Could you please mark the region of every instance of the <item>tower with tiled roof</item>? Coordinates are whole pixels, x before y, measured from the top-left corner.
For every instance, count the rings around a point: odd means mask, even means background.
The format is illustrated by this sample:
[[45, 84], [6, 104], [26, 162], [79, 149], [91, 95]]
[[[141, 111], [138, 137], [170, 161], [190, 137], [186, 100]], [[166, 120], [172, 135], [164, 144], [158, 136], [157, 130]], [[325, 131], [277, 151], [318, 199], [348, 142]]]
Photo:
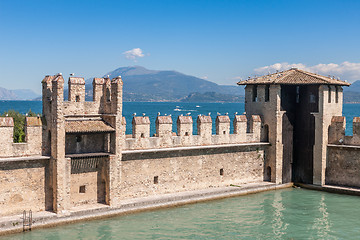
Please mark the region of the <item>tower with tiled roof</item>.
[[332, 76], [328, 77], [294, 68], [284, 71], [240, 81], [237, 85], [245, 85], [245, 110], [247, 116], [260, 115], [263, 121], [262, 130], [262, 139], [267, 138], [271, 144], [267, 155], [264, 172], [266, 177], [273, 182], [282, 183], [293, 181], [321, 185], [325, 184], [326, 155], [328, 139], [328, 130], [333, 116], [342, 116], [343, 91], [341, 87], [351, 85]]

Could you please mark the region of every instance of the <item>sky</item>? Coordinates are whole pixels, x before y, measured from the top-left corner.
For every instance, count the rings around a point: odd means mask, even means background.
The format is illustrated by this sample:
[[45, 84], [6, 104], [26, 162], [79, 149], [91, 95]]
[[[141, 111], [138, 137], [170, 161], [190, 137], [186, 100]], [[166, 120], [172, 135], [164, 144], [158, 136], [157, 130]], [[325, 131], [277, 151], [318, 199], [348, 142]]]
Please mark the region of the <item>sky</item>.
[[21, 89], [28, 88], [40, 93], [42, 77], [61, 72], [67, 78], [70, 73], [87, 78], [101, 76], [119, 67], [138, 65], [154, 70], [175, 70], [182, 73], [206, 79], [220, 84], [233, 85], [240, 79], [295, 67], [325, 75], [333, 75], [349, 82], [360, 79], [360, 1], [342, 0], [294, 0], [278, 1], [182, 0], [155, 0], [97, 1], [57, 0], [37, 1], [0, 0], [0, 87], [11, 89]]

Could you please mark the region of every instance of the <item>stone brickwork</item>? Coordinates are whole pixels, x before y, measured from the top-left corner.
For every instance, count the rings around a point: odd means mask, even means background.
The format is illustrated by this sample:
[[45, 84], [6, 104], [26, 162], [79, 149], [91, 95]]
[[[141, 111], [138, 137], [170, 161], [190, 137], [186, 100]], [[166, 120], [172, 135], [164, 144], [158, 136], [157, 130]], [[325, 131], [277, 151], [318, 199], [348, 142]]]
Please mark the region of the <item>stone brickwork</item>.
[[360, 187], [360, 117], [355, 117], [353, 120], [353, 136], [345, 136], [346, 120], [344, 116], [333, 116], [329, 128], [327, 154], [326, 171], [325, 184], [353, 187]]
[[51, 193], [47, 186], [49, 180], [47, 174], [48, 170], [48, 161], [34, 158], [33, 160], [28, 158], [27, 161], [0, 161], [0, 217], [3, 216], [17, 214], [22, 214], [23, 210], [42, 211], [49, 209], [51, 209]]
[[123, 159], [121, 179], [121, 198], [125, 199], [159, 194], [207, 188], [212, 187], [228, 186], [231, 184], [239, 185], [252, 182], [259, 182], [263, 181], [264, 164], [264, 147], [254, 146], [232, 147], [201, 149], [191, 149], [178, 151], [175, 149], [161, 152], [137, 153], [123, 153]]
[[[69, 85], [69, 100], [64, 102], [64, 77], [60, 74], [43, 78], [43, 118], [26, 118], [26, 143], [13, 144], [13, 119], [6, 117], [0, 119], [0, 215], [18, 214], [25, 210], [41, 211], [48, 210], [62, 216], [79, 207], [85, 210], [87, 205], [103, 204], [118, 208], [124, 199], [215, 187], [228, 186], [232, 184], [239, 185], [267, 180], [278, 184], [283, 182], [284, 172], [291, 171], [284, 166], [284, 147], [287, 143], [284, 137], [283, 119], [285, 114], [282, 104], [282, 87], [289, 87], [281, 84], [269, 84], [266, 76], [262, 79], [263, 83], [256, 85], [247, 85], [245, 89], [245, 115], [235, 115], [232, 124], [228, 115], [219, 115], [213, 118], [209, 115], [198, 115], [196, 120], [189, 116], [180, 116], [175, 120], [170, 116], [158, 116], [155, 122], [156, 134], [150, 137], [150, 121], [148, 116], [134, 116], [132, 122], [132, 135], [125, 136], [126, 122], [122, 114], [122, 91], [123, 83], [121, 77], [112, 78], [93, 78], [93, 101], [85, 101], [85, 78], [71, 76], [68, 81]], [[341, 117], [342, 107], [342, 87], [317, 83], [318, 96], [310, 96], [318, 99], [318, 109], [310, 114], [314, 117], [315, 125], [313, 183], [321, 185], [325, 183], [358, 187], [360, 161], [358, 152], [360, 148], [360, 118], [354, 118], [354, 136], [345, 136], [345, 120]], [[310, 74], [306, 77], [312, 81], [319, 76]], [[197, 134], [193, 134], [193, 121], [196, 121]], [[212, 134], [212, 124], [215, 120], [216, 134]], [[172, 130], [176, 121], [177, 133]], [[279, 79], [283, 75], [279, 74], [272, 77]], [[332, 80], [332, 84], [341, 84], [336, 80]], [[234, 131], [230, 133], [231, 123]]]

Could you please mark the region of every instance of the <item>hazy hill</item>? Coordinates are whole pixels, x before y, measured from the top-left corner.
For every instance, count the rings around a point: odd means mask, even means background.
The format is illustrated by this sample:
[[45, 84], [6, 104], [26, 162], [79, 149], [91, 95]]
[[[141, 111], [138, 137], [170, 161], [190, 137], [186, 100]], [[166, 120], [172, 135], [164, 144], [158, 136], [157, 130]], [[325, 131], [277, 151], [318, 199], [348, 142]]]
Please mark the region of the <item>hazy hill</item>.
[[[213, 92], [224, 94], [234, 95], [235, 96], [244, 95], [243, 88], [236, 86], [234, 80], [234, 86], [220, 85], [203, 79], [173, 71], [159, 71], [151, 70], [138, 66], [133, 66], [131, 67], [122, 67], [103, 75], [105, 76], [109, 75], [111, 79], [120, 75], [124, 82], [123, 90], [124, 94], [124, 101], [179, 101], [194, 92], [200, 93]], [[88, 99], [92, 99], [92, 79], [88, 79], [86, 82], [86, 95]], [[220, 102], [225, 100], [219, 99]]]
[[40, 96], [31, 90], [27, 89], [11, 90], [10, 90], [3, 88], [0, 87], [0, 100], [31, 100]]

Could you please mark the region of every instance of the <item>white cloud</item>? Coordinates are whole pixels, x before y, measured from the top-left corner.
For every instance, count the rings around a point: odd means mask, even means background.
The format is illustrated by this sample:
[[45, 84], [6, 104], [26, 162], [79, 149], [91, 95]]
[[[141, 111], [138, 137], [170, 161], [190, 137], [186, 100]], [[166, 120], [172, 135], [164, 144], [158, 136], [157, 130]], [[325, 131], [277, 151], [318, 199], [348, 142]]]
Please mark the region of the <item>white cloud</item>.
[[142, 50], [143, 49], [137, 48], [135, 48], [124, 52], [123, 53], [127, 59], [130, 59], [136, 61], [137, 58], [141, 58], [145, 56]]
[[208, 78], [208, 76], [205, 76], [201, 77], [201, 79], [207, 80]]
[[323, 64], [319, 64], [311, 66], [307, 66], [302, 63], [289, 63], [285, 62], [281, 63], [276, 63], [272, 65], [262, 67], [254, 69], [255, 73], [261, 75], [275, 72], [277, 70], [279, 71], [286, 70], [293, 67], [316, 73], [327, 76], [328, 75], [339, 77], [343, 80], [348, 80], [350, 83], [356, 80], [360, 80], [360, 63], [353, 63], [346, 61], [339, 64], [333, 63]]

